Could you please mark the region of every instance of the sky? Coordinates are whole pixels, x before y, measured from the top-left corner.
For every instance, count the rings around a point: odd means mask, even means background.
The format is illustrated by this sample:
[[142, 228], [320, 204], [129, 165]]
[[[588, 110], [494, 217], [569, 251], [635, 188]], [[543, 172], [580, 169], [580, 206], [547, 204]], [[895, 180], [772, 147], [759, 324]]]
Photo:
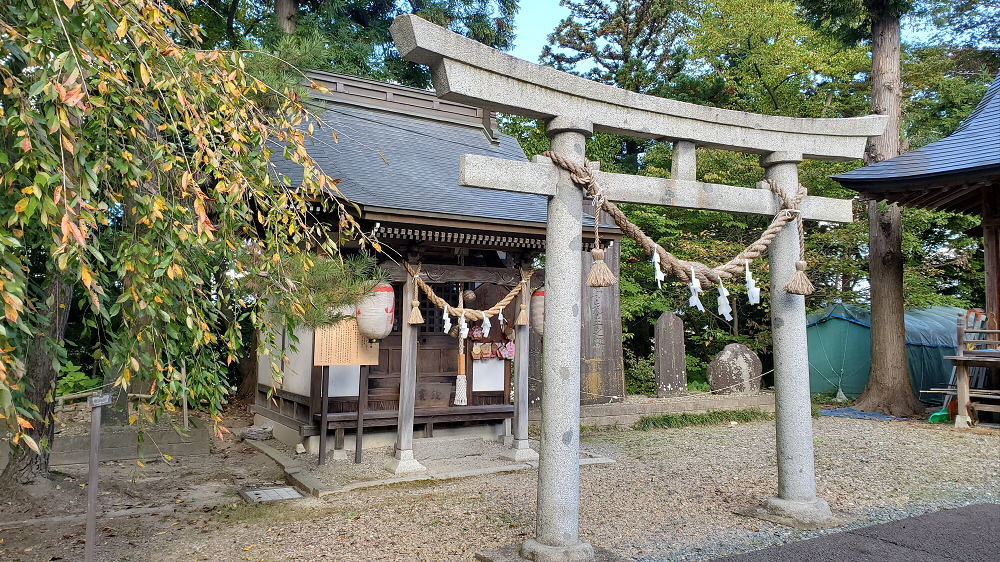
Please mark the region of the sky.
[[531, 62], [537, 62], [543, 47], [547, 42], [547, 36], [553, 31], [560, 21], [569, 14], [569, 9], [559, 6], [559, 0], [522, 0], [515, 20], [516, 28], [515, 48], [509, 54]]
[[[515, 19], [516, 29], [516, 36], [514, 49], [509, 53], [519, 58], [532, 62], [537, 62], [542, 49], [547, 42], [547, 37], [555, 28], [562, 19], [569, 15], [569, 9], [559, 6], [559, 0], [521, 0], [518, 12]], [[931, 30], [921, 29], [912, 21], [905, 21], [903, 26], [902, 35], [903, 42], [921, 42], [926, 41], [930, 38]]]

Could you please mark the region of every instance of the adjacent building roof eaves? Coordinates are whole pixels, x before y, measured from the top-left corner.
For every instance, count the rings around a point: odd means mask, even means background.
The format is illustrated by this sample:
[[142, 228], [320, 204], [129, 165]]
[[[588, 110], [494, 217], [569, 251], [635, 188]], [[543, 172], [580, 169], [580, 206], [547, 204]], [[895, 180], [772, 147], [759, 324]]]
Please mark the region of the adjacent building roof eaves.
[[846, 187], [864, 192], [878, 192], [942, 187], [948, 184], [960, 184], [978, 180], [1000, 172], [1000, 75], [998, 75], [977, 107], [952, 135], [923, 147], [884, 161], [835, 176], [836, 180]]

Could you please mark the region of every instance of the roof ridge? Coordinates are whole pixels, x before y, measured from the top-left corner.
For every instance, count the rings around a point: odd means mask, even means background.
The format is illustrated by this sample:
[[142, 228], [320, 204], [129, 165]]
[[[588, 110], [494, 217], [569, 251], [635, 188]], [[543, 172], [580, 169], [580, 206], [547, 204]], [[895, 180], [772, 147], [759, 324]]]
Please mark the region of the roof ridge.
[[988, 107], [995, 102], [1000, 106], [1000, 76], [999, 72], [979, 103], [966, 119], [964, 119], [952, 134], [953, 135], [963, 131], [975, 122]]

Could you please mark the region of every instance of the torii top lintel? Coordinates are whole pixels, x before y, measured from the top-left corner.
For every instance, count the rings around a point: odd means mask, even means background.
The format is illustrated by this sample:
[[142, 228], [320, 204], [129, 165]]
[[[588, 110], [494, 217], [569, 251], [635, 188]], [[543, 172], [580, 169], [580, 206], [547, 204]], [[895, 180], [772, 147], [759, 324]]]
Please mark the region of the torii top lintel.
[[806, 158], [828, 160], [856, 159], [862, 156], [868, 136], [882, 134], [887, 118], [876, 115], [852, 118], [797, 118], [766, 115], [702, 106], [633, 92], [600, 83], [516, 58], [409, 14], [397, 17], [390, 28], [393, 39], [405, 59], [432, 67], [435, 91], [439, 97], [506, 113], [546, 119], [560, 116], [593, 124], [595, 131], [644, 138], [693, 141], [696, 145], [757, 154], [785, 151], [800, 153]]

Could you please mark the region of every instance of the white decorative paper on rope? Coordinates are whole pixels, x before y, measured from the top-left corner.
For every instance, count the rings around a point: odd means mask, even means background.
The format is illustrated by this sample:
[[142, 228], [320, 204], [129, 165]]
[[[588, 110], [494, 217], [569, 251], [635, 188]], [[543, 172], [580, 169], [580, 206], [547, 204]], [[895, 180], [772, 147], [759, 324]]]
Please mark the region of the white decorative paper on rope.
[[749, 260], [745, 260], [745, 275], [748, 299], [749, 303], [755, 305], [760, 303], [760, 288], [756, 286], [756, 284], [749, 267]]
[[733, 318], [731, 314], [732, 310], [731, 304], [729, 298], [729, 293], [720, 280], [718, 291], [719, 289], [719, 295], [717, 299], [718, 307], [718, 313], [730, 322]]
[[689, 286], [691, 293], [689, 300], [689, 306], [694, 307], [703, 312], [706, 310], [700, 300], [699, 295], [702, 291], [702, 288], [700, 282], [696, 276], [693, 266], [691, 268], [691, 282]]
[[443, 330], [446, 334], [450, 331], [452, 327], [452, 323], [450, 317], [449, 311], [449, 307], [445, 304], [443, 311]]
[[654, 272], [655, 279], [657, 283], [658, 289], [662, 289], [662, 283], [666, 278], [666, 274], [662, 270], [660, 266], [660, 257], [658, 251], [653, 251], [652, 257], [652, 261]]
[[459, 337], [463, 339], [467, 338], [469, 331], [469, 327], [467, 322], [465, 318], [464, 311], [459, 318]]
[[503, 329], [504, 325], [508, 322], [504, 316], [502, 311], [498, 313], [498, 319], [501, 329]]
[[492, 326], [488, 315], [487, 317], [484, 313], [484, 317], [482, 323], [482, 330], [484, 338], [488, 337]]

